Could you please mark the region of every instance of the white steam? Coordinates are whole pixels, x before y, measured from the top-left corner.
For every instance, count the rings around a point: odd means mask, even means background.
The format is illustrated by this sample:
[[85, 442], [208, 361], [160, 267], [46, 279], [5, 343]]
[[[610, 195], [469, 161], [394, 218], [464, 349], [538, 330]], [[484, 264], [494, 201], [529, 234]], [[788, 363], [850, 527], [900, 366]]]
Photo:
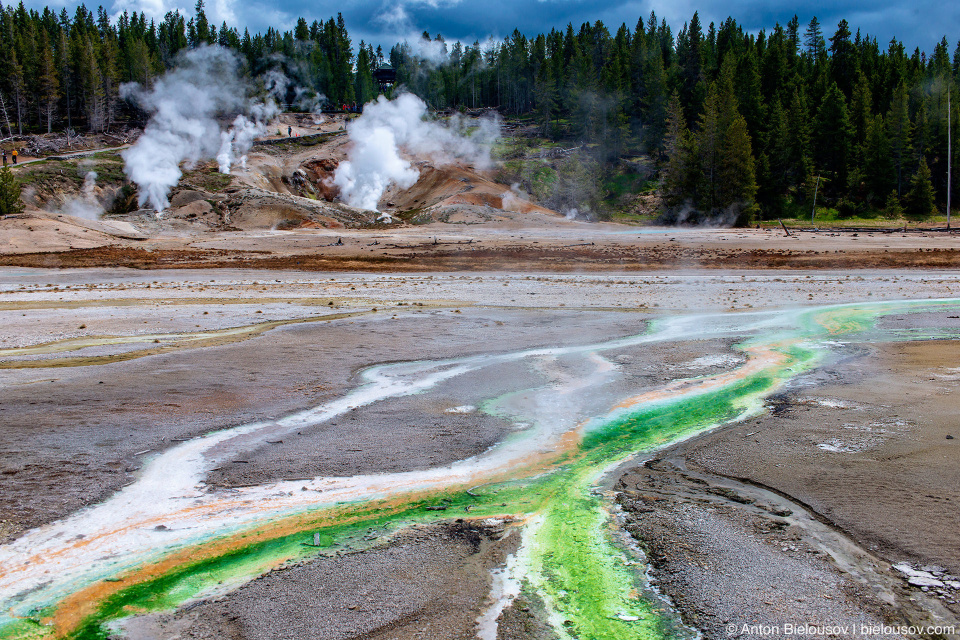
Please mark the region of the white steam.
[[286, 94], [292, 82], [281, 71], [274, 69], [270, 69], [263, 75], [264, 85], [269, 95], [279, 102], [282, 103], [286, 102]]
[[[321, 93], [319, 94], [309, 89], [302, 87], [295, 87], [294, 92], [295, 94], [294, 105], [297, 109], [317, 115], [321, 114], [323, 108], [328, 102], [327, 97]], [[322, 122], [322, 116], [319, 116]]]
[[502, 201], [501, 205], [503, 210], [521, 212], [525, 205], [529, 205], [530, 197], [527, 193], [522, 190], [519, 183], [513, 183], [509, 191], [504, 192], [502, 196]]
[[365, 124], [358, 120], [347, 127], [354, 145], [349, 154], [350, 159], [340, 163], [334, 175], [334, 182], [340, 189], [341, 198], [351, 206], [369, 210], [376, 210], [381, 195], [392, 182], [405, 189], [412, 187], [419, 177], [419, 172], [406, 160], [400, 157], [394, 132], [390, 128], [369, 123]]
[[425, 38], [421, 36], [409, 39], [406, 42], [409, 46], [413, 55], [431, 63], [436, 66], [440, 66], [449, 62], [449, 51], [446, 43], [442, 41], [432, 40]]
[[[204, 46], [187, 52], [180, 60], [178, 67], [160, 78], [150, 91], [133, 82], [120, 87], [121, 96], [134, 101], [152, 115], [143, 133], [134, 145], [121, 154], [125, 161], [124, 172], [139, 188], [139, 203], [141, 207], [147, 204], [158, 212], [169, 206], [167, 197], [182, 175], [181, 162], [191, 169], [199, 161], [217, 157], [221, 170], [227, 172], [238, 155], [241, 159], [250, 146], [260, 123], [276, 112], [275, 108], [263, 104], [250, 109], [246, 95], [248, 87], [241, 79], [238, 72], [239, 62], [235, 55], [226, 49], [218, 46]], [[254, 119], [252, 123], [245, 117], [236, 119], [232, 128], [222, 136], [216, 116], [248, 110]]]
[[220, 150], [217, 154], [217, 163], [220, 167], [220, 173], [230, 173], [230, 167], [238, 163], [242, 169], [247, 169], [247, 153], [253, 145], [253, 141], [257, 136], [261, 136], [267, 132], [267, 128], [261, 119], [257, 118], [252, 121], [242, 114], [233, 121], [233, 125], [229, 130], [220, 132]]
[[419, 31], [407, 8], [407, 5], [420, 4], [429, 6], [435, 9], [455, 6], [460, 0], [401, 0], [386, 7], [375, 17], [375, 21], [379, 23], [399, 41], [403, 41], [411, 54], [435, 66], [441, 66], [449, 63], [449, 51], [447, 43], [443, 41], [424, 38], [421, 31]]
[[374, 211], [384, 191], [393, 183], [404, 189], [412, 187], [419, 177], [419, 173], [401, 154], [401, 148], [409, 154], [425, 156], [438, 166], [461, 160], [469, 162], [481, 169], [491, 166], [489, 146], [499, 137], [500, 124], [498, 119], [487, 118], [471, 121], [455, 115], [447, 124], [426, 120], [427, 110], [425, 103], [417, 97], [410, 94], [403, 94], [391, 102], [382, 96], [364, 106], [361, 117], [351, 122], [347, 127], [352, 144], [347, 160], [340, 163], [332, 181], [339, 187], [342, 200], [351, 206]]
[[81, 197], [71, 199], [65, 202], [59, 210], [60, 213], [69, 215], [89, 220], [98, 220], [105, 211], [96, 196], [96, 182], [98, 175], [95, 171], [90, 171], [86, 173]]
[[298, 110], [320, 115], [324, 106], [328, 101], [327, 97], [323, 94], [298, 85], [281, 71], [276, 69], [270, 69], [263, 77], [265, 90], [277, 103], [286, 104], [291, 88], [293, 92], [293, 101], [289, 104]]

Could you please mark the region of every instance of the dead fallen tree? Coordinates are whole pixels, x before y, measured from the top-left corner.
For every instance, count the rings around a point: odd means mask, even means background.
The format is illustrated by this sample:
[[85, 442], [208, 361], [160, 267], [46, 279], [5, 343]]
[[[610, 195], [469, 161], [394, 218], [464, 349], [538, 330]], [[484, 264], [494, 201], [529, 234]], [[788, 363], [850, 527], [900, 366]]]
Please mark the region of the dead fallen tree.
[[21, 147], [23, 155], [35, 157], [45, 157], [53, 155], [59, 155], [73, 151], [93, 150], [101, 148], [123, 146], [136, 141], [140, 133], [140, 129], [127, 129], [120, 131], [90, 135], [77, 135], [69, 131], [61, 133], [19, 136], [14, 139], [22, 141]]
[[565, 149], [563, 148], [550, 148], [541, 150], [539, 156], [540, 158], [549, 159], [554, 159], [565, 158], [582, 149], [583, 145], [578, 145], [580, 146]]

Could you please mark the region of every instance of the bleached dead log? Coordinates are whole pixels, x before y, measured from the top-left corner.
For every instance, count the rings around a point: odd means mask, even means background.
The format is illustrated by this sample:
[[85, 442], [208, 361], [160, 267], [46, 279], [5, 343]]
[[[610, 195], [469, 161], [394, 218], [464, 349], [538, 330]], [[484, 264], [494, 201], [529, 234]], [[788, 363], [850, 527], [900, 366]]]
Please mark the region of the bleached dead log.
[[0, 91], [0, 109], [8, 130], [8, 136], [7, 140], [13, 138], [12, 127], [9, 119], [7, 106], [5, 97]]

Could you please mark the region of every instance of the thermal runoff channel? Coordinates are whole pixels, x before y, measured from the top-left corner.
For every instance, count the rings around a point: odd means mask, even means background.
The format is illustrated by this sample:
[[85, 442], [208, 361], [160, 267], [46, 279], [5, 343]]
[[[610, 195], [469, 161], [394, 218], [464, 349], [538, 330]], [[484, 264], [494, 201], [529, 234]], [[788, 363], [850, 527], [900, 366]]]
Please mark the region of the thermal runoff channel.
[[[137, 481], [100, 504], [25, 534], [0, 549], [0, 638], [103, 637], [117, 620], [135, 613], [165, 610], [197, 598], [230, 589], [277, 566], [319, 554], [325, 543], [350, 541], [361, 546], [361, 533], [373, 525], [389, 531], [440, 517], [423, 507], [439, 504], [472, 518], [494, 519], [522, 529], [522, 543], [500, 575], [501, 597], [479, 621], [481, 637], [495, 637], [498, 608], [522, 590], [534, 591], [546, 606], [548, 621], [561, 638], [660, 638], [666, 633], [661, 603], [644, 595], [643, 570], [611, 534], [612, 507], [597, 489], [607, 473], [632, 457], [763, 411], [764, 398], [822, 360], [839, 339], [871, 340], [875, 320], [886, 314], [960, 309], [959, 300], [844, 305], [751, 313], [684, 315], [659, 319], [643, 334], [598, 343], [376, 366], [364, 371], [360, 385], [330, 402], [280, 419], [246, 424], [185, 442], [148, 460]], [[226, 492], [204, 491], [207, 472], [259, 444], [308, 426], [325, 423], [347, 412], [405, 396], [436, 394], [452, 380], [491, 380], [481, 374], [512, 368], [536, 372], [513, 390], [485, 394], [477, 385], [459, 410], [484, 412], [513, 422], [516, 431], [487, 452], [447, 465], [416, 471], [275, 482]], [[744, 357], [728, 369], [700, 377], [678, 378], [638, 393], [619, 373], [612, 356], [630, 349], [707, 338], [733, 339]], [[917, 339], [918, 335], [883, 335], [882, 340]]]

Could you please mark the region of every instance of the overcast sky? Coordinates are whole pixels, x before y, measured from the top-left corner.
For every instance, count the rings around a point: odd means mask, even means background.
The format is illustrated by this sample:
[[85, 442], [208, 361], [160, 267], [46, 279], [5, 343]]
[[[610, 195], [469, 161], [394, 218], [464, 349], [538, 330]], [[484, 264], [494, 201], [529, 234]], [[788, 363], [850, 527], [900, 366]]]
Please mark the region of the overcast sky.
[[[555, 28], [561, 29], [570, 21], [576, 27], [586, 21], [602, 20], [612, 33], [624, 22], [633, 29], [639, 17], [646, 18], [652, 10], [669, 23], [676, 33], [697, 10], [705, 30], [710, 21], [719, 23], [730, 15], [749, 31], [769, 30], [778, 22], [785, 24], [795, 13], [804, 27], [816, 15], [827, 38], [833, 34], [840, 19], [847, 19], [854, 34], [857, 29], [878, 39], [883, 49], [893, 36], [902, 41], [911, 52], [915, 46], [929, 52], [942, 37], [947, 35], [951, 56], [960, 36], [960, 2], [953, 0], [817, 0], [801, 3], [774, 0], [387, 0], [204, 0], [210, 20], [260, 32], [270, 26], [290, 30], [301, 15], [309, 22], [343, 14], [355, 45], [362, 39], [389, 48], [395, 41], [426, 31], [443, 34], [446, 39], [468, 42], [508, 36], [516, 28], [528, 36]], [[106, 0], [105, 8], [111, 13], [138, 10], [157, 20], [176, 7], [188, 16], [193, 14], [193, 0]], [[28, 7], [65, 6], [72, 11], [78, 0], [23, 0]], [[98, 0], [87, 0], [88, 8], [95, 9]]]

